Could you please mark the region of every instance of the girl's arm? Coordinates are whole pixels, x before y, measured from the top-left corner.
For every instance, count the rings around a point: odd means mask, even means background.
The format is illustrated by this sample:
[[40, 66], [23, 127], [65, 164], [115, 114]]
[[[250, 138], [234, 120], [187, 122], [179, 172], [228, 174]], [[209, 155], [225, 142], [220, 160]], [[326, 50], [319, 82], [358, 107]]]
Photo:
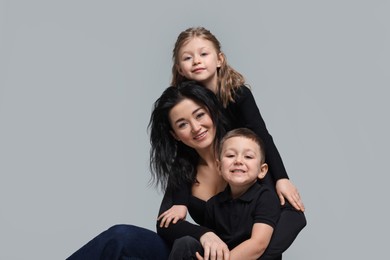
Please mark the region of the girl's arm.
[[300, 197], [298, 190], [289, 179], [286, 170], [279, 152], [274, 142], [272, 137], [268, 131], [265, 123], [261, 115], [252, 93], [250, 89], [242, 85], [237, 91], [235, 100], [236, 102], [231, 105], [236, 110], [237, 120], [236, 126], [246, 127], [252, 130], [263, 140], [265, 147], [266, 161], [269, 166], [268, 174], [270, 174], [274, 182], [275, 187], [281, 203], [283, 206], [285, 203], [285, 198], [298, 210], [304, 211], [305, 207]]
[[284, 178], [289, 179], [281, 157], [271, 135], [268, 131], [265, 123], [261, 115], [258, 107], [252, 93], [250, 89], [242, 85], [237, 91], [235, 99], [235, 103], [232, 104], [237, 111], [238, 126], [242, 127], [246, 127], [250, 129], [256, 133], [263, 141], [265, 146], [266, 158], [267, 163], [269, 166], [269, 170], [268, 174], [271, 174], [274, 181]]

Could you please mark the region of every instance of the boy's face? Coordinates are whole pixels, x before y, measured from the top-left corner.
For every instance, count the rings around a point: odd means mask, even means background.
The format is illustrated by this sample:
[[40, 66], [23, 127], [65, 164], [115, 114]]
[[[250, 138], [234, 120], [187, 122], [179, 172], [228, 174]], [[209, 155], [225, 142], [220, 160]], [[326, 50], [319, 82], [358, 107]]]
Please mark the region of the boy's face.
[[263, 179], [266, 173], [267, 173], [268, 167], [266, 163], [261, 164], [262, 159], [261, 156], [260, 149], [257, 143], [248, 138], [237, 136], [239, 137], [232, 137], [226, 140], [223, 145], [219, 163], [220, 171], [224, 179], [232, 186], [246, 186], [249, 188], [258, 178]]

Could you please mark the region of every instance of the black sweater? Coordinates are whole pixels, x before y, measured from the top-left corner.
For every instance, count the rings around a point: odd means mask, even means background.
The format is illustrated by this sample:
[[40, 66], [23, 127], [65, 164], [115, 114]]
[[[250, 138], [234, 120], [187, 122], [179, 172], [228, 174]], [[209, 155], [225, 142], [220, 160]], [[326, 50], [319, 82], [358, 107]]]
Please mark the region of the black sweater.
[[[248, 128], [255, 132], [264, 142], [266, 155], [266, 161], [269, 167], [267, 176], [271, 176], [274, 182], [283, 178], [288, 178], [288, 176], [280, 155], [275, 145], [272, 137], [269, 133], [250, 89], [244, 86], [236, 90], [234, 97], [235, 102], [230, 102], [224, 111], [224, 113], [228, 120], [231, 129], [242, 127]], [[159, 215], [169, 208], [173, 205], [186, 205], [191, 216], [200, 226], [191, 223], [187, 221], [180, 221], [176, 224], [172, 224], [167, 228], [160, 228], [157, 222], [157, 233], [164, 238], [167, 242], [172, 243], [176, 239], [183, 236], [188, 235], [197, 239], [211, 229], [203, 227], [203, 217], [205, 210], [205, 202], [198, 199], [192, 196], [190, 186], [182, 185], [183, 189], [174, 191], [169, 189], [166, 192], [160, 208]]]

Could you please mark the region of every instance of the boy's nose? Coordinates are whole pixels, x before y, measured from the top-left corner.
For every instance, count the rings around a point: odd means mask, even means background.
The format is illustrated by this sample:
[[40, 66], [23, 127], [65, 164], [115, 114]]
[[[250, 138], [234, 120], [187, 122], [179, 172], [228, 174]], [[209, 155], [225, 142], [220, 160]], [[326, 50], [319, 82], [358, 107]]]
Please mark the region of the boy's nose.
[[242, 164], [242, 160], [241, 156], [237, 156], [235, 160], [235, 164]]

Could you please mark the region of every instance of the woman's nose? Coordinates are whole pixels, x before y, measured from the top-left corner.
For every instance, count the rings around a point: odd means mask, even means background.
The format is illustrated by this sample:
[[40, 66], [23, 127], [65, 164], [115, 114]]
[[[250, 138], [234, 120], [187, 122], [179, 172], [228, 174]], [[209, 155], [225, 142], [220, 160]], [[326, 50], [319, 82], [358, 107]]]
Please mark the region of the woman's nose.
[[199, 123], [195, 122], [191, 123], [191, 132], [195, 133], [199, 132], [200, 128], [201, 130], [201, 125]]

